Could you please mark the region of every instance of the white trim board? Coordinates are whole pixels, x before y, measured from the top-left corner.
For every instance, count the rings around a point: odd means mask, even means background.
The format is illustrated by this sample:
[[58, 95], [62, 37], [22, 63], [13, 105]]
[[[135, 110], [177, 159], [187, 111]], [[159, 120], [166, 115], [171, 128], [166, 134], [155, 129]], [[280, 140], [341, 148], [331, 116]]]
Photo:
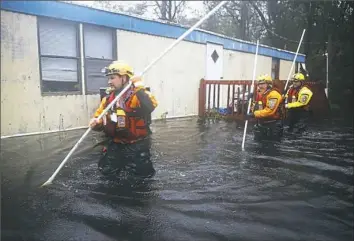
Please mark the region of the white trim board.
[[[1, 136], [1, 139], [5, 139], [9, 138], [18, 137], [28, 136], [35, 135], [39, 135], [53, 133], [69, 131], [81, 129], [88, 128], [88, 126], [80, 126], [82, 127], [77, 127], [60, 130], [54, 130], [38, 132], [25, 133], [21, 133], [12, 135]], [[190, 115], [174, 116], [167, 116], [166, 119], [178, 119], [192, 117], [196, 117], [199, 115], [193, 114], [188, 114]], [[160, 118], [151, 119], [154, 121], [157, 121], [164, 120]]]

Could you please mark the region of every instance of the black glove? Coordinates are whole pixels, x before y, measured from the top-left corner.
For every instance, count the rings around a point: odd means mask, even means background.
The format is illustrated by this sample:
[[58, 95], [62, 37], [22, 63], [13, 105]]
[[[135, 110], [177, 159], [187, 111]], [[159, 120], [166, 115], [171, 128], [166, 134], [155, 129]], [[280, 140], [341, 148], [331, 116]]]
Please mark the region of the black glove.
[[248, 120], [252, 118], [256, 118], [255, 117], [254, 113], [248, 113], [248, 115], [247, 113], [245, 117], [246, 119], [247, 120]]
[[249, 99], [253, 98], [254, 94], [253, 92], [248, 94], [248, 99]]

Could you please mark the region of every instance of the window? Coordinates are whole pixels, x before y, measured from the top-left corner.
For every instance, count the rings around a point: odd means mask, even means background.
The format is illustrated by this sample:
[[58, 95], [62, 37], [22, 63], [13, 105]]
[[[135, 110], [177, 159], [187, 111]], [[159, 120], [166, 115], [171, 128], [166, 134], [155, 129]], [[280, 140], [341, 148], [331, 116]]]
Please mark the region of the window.
[[77, 92], [81, 91], [79, 77], [79, 65], [78, 30], [78, 24], [60, 20], [56, 20], [48, 18], [38, 18], [39, 51], [40, 59], [40, 68], [42, 88], [42, 93], [63, 92]]
[[298, 73], [299, 71], [299, 62], [295, 62], [295, 73]]
[[271, 76], [273, 80], [275, 79], [279, 80], [279, 70], [280, 60], [276, 58], [272, 58], [272, 63]]
[[105, 67], [109, 65], [116, 57], [116, 33], [114, 29], [96, 26], [88, 25], [84, 25], [84, 44], [85, 66], [85, 76], [86, 87], [87, 93], [99, 93], [100, 87], [107, 87], [107, 77], [100, 71]]

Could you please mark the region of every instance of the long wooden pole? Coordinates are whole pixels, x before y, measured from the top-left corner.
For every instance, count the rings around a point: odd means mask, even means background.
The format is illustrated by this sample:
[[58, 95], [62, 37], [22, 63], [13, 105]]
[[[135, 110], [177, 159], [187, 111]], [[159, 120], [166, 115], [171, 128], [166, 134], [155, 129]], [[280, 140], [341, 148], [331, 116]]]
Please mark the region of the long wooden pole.
[[[176, 40], [163, 52], [146, 67], [139, 76], [142, 76], [162, 58], [189, 34], [199, 26], [207, 19], [223, 6], [223, 5], [227, 3], [227, 1], [222, 1], [213, 9], [193, 26], [182, 35]], [[61, 169], [65, 164], [79, 145], [89, 133], [91, 131], [91, 127], [89, 127], [79, 140], [74, 146], [52, 175], [46, 182], [41, 185], [43, 186], [50, 185], [54, 179]], [[123, 94], [131, 87], [132, 83], [131, 80], [127, 85], [115, 98], [104, 110], [97, 118], [98, 120], [102, 118], [106, 113]]]

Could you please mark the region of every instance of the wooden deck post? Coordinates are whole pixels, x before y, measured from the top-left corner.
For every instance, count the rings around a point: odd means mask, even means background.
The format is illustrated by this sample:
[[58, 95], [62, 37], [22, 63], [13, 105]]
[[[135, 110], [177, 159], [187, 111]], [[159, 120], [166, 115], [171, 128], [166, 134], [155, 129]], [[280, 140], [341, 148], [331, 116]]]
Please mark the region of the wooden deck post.
[[200, 80], [199, 89], [199, 100], [198, 111], [198, 115], [200, 118], [204, 117], [205, 113], [205, 100], [206, 96], [205, 81], [203, 78]]

